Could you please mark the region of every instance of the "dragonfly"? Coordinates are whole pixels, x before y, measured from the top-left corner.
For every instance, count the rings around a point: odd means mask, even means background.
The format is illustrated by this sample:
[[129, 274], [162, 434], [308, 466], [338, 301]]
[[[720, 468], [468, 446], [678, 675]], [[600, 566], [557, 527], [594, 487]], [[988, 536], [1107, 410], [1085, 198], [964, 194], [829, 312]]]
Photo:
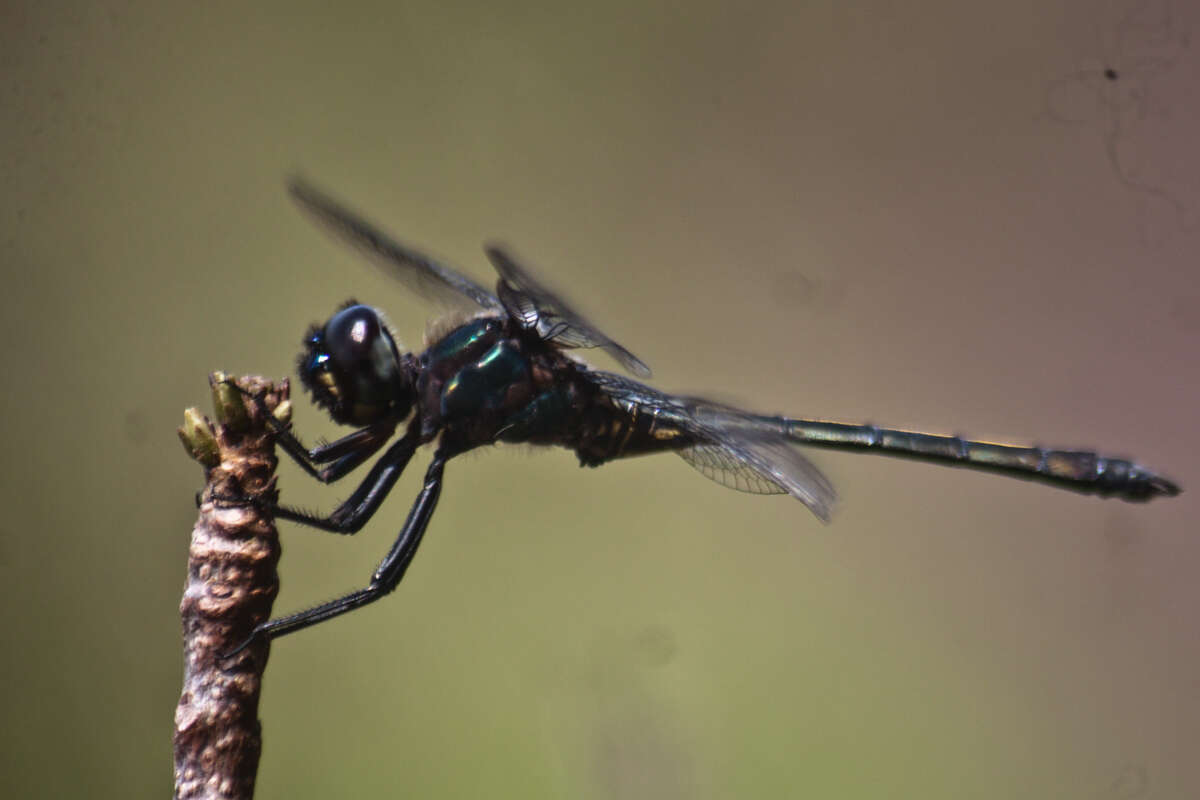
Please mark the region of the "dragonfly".
[[[289, 182], [291, 198], [319, 224], [426, 299], [460, 309], [428, 334], [424, 352], [407, 352], [379, 310], [350, 299], [305, 336], [296, 371], [315, 403], [337, 423], [356, 427], [352, 433], [309, 450], [288, 425], [272, 418], [278, 444], [306, 473], [322, 483], [337, 482], [379, 452], [396, 436], [352, 494], [326, 517], [280, 504], [272, 508], [276, 517], [341, 535], [360, 531], [380, 507], [419, 447], [432, 443], [434, 451], [421, 488], [394, 543], [365, 587], [318, 606], [259, 624], [240, 649], [256, 638], [274, 639], [363, 607], [394, 591], [410, 565], [437, 506], [447, 461], [483, 445], [513, 442], [573, 449], [582, 466], [596, 467], [618, 458], [671, 451], [714, 482], [748, 493], [790, 495], [827, 523], [837, 498], [833, 486], [797, 445], [887, 454], [1019, 477], [1087, 494], [1141, 501], [1180, 493], [1176, 483], [1128, 459], [1103, 456], [1094, 452], [1018, 446], [859, 424], [763, 415], [698, 397], [667, 394], [639, 381], [651, 375], [646, 363], [605, 334], [501, 245], [487, 245], [484, 252], [499, 276], [494, 293], [454, 269], [397, 240], [325, 192], [303, 180]], [[596, 347], [610, 356], [631, 376], [594, 369], [570, 351]]]

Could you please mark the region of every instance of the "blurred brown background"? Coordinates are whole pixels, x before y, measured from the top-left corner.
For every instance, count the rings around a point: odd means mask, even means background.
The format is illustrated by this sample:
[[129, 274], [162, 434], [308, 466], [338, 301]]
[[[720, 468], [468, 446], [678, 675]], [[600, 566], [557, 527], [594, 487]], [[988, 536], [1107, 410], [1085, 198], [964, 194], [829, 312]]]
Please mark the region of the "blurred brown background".
[[[915, 798], [1200, 797], [1196, 523], [1200, 206], [1200, 47], [1191, 43], [1200, 15], [1185, 3], [616, 4], [356, 3], [333, 10], [318, 4], [5, 3], [0, 11], [0, 321], [5, 333], [0, 579], [3, 795], [11, 797], [164, 797], [170, 790], [170, 732], [181, 667], [177, 607], [200, 472], [174, 439], [186, 405], [208, 407], [208, 370], [289, 374], [302, 332], [350, 295], [387, 308], [408, 343], [419, 343], [428, 310], [312, 227], [286, 200], [283, 177], [299, 170], [393, 230], [490, 283], [479, 243], [502, 236], [656, 370], [656, 385], [731, 399], [758, 409], [1128, 453], [1178, 479], [1191, 493], [1144, 507], [1093, 499], [1006, 479], [874, 457], [816, 453], [842, 494], [834, 524], [824, 528], [797, 502], [727, 492], [667, 455], [581, 472], [568, 452], [491, 451], [453, 463], [432, 530], [400, 591], [379, 605], [276, 644], [265, 686], [260, 797]], [[283, 525], [282, 612], [363, 584], [400, 524], [425, 467], [418, 459], [374, 524], [352, 540]], [[329, 509], [349, 488], [320, 489], [285, 465], [281, 485], [288, 501]], [[336, 431], [297, 391], [297, 428], [310, 440]]]

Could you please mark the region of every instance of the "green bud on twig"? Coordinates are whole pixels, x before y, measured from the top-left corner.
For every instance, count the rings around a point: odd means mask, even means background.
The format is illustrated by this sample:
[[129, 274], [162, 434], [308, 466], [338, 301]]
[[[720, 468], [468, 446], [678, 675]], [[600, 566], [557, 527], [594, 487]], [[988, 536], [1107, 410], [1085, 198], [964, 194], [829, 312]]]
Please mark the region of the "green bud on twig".
[[211, 424], [196, 407], [185, 409], [184, 416], [184, 423], [177, 431], [181, 441], [191, 457], [207, 468], [216, 467], [220, 460], [217, 441]]

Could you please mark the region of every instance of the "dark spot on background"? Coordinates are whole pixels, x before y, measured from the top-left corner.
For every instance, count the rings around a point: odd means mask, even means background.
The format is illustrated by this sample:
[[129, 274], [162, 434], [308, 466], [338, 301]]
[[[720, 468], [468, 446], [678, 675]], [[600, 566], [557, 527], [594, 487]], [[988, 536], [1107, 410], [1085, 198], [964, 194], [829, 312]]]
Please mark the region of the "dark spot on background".
[[1184, 328], [1194, 331], [1200, 331], [1200, 299], [1194, 298], [1179, 297], [1174, 300], [1169, 315], [1174, 320], [1180, 323]]
[[673, 631], [665, 625], [652, 624], [645, 627], [635, 637], [635, 648], [644, 665], [648, 667], [658, 668], [669, 664], [676, 656], [678, 649], [676, 640]]
[[821, 310], [830, 310], [840, 307], [845, 295], [845, 284], [840, 280], [823, 276], [814, 276], [795, 271], [779, 272], [769, 280], [771, 301], [776, 305], [787, 309], [809, 308]]
[[133, 409], [126, 413], [124, 421], [124, 432], [126, 439], [139, 446], [148, 440], [148, 419], [144, 409]]
[[1128, 765], [1114, 778], [1110, 786], [1109, 796], [1121, 800], [1133, 800], [1147, 796], [1149, 782], [1147, 768], [1143, 765]]
[[1179, 67], [1189, 59], [1190, 35], [1172, 12], [1172, 3], [1135, 3], [1124, 12], [1090, 21], [1098, 35], [1092, 54], [1079, 68], [1050, 81], [1045, 93], [1045, 105], [1041, 117], [1055, 123], [1090, 129], [1103, 146], [1103, 153], [1116, 180], [1137, 198], [1138, 229], [1144, 244], [1157, 245], [1174, 232], [1189, 233], [1200, 230], [1200, 222], [1194, 218], [1196, 188], [1187, 171], [1172, 168], [1170, 147], [1147, 148], [1145, 142], [1165, 136], [1186, 138], [1189, 117], [1172, 113], [1173, 106], [1179, 104]]
[[1114, 558], [1121, 558], [1130, 555], [1141, 538], [1141, 532], [1126, 513], [1115, 513], [1108, 516], [1104, 525], [1103, 534], [1109, 557]]

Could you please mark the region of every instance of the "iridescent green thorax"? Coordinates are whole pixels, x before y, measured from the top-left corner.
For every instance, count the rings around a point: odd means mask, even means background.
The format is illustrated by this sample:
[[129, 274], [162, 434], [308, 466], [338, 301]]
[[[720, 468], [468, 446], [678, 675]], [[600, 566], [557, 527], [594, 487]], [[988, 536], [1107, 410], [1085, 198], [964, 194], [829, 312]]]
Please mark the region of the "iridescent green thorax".
[[492, 345], [479, 360], [461, 369], [445, 383], [442, 391], [440, 412], [442, 416], [449, 419], [477, 414], [485, 410], [502, 410], [509, 404], [512, 387], [529, 382], [530, 363], [513, 341], [501, 340]]
[[492, 317], [480, 317], [469, 321], [449, 332], [432, 344], [423, 356], [429, 367], [436, 370], [445, 365], [460, 366], [486, 351], [500, 336], [503, 326], [499, 319]]

